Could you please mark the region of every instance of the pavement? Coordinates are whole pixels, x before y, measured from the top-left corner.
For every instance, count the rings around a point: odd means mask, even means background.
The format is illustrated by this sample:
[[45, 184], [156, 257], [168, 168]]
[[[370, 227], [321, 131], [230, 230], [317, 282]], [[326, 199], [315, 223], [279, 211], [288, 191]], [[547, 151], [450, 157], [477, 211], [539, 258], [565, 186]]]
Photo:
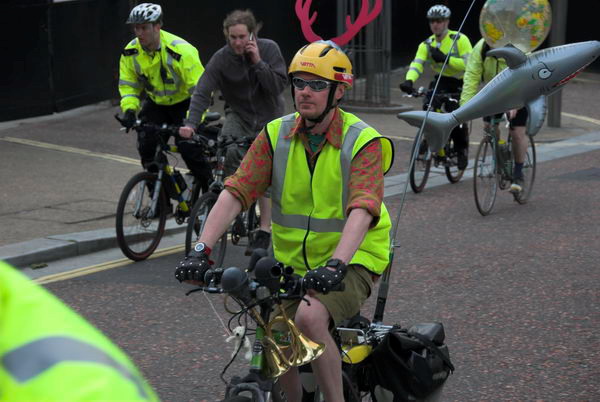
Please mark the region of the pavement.
[[[117, 201], [124, 185], [131, 176], [141, 170], [133, 135], [122, 132], [112, 116], [119, 111], [110, 100], [53, 115], [0, 123], [0, 228], [0, 258], [20, 268], [43, 268], [50, 261], [78, 256], [84, 257], [91, 253], [117, 247], [114, 224]], [[562, 91], [561, 127], [544, 126], [536, 138], [539, 163], [545, 161], [600, 149], [600, 110], [597, 106], [597, 93], [600, 88], [600, 74], [586, 72], [573, 79]], [[397, 109], [420, 108], [421, 100], [404, 97], [397, 84], [403, 80], [405, 69], [399, 69], [392, 74], [391, 84], [392, 106], [375, 109], [346, 106], [346, 110], [352, 111], [383, 134], [393, 139], [396, 147], [396, 159], [393, 168], [386, 177], [386, 198], [406, 191], [406, 176], [410, 147], [416, 132], [414, 128], [396, 118]], [[470, 156], [474, 156], [482, 132], [480, 120], [472, 123]], [[427, 188], [448, 183], [442, 173], [436, 171], [427, 183]], [[425, 74], [415, 85], [427, 85], [431, 77]], [[169, 227], [175, 232], [186, 228], [171, 222]], [[463, 180], [472, 178], [471, 161]], [[218, 102], [213, 110], [222, 111], [222, 104]], [[184, 163], [174, 158], [173, 162], [184, 168]], [[291, 100], [287, 98], [287, 111], [291, 111]], [[416, 197], [410, 192], [407, 197]]]

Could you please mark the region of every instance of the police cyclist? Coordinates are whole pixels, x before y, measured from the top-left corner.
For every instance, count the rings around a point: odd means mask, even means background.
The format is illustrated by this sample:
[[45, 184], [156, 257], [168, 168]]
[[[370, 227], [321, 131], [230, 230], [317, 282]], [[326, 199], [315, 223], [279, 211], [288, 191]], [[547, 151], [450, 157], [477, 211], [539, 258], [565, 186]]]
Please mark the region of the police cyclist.
[[[136, 37], [125, 46], [120, 59], [119, 89], [121, 97], [120, 105], [123, 112], [122, 124], [129, 129], [135, 124], [137, 118], [147, 123], [178, 125], [182, 123], [189, 106], [191, 94], [204, 69], [199, 57], [197, 49], [185, 40], [162, 29], [163, 13], [161, 5], [150, 3], [142, 3], [132, 9], [126, 23], [132, 26]], [[210, 168], [204, 157], [200, 145], [175, 137], [178, 149], [191, 172], [201, 183], [206, 190], [211, 177]], [[154, 170], [150, 165], [153, 160], [158, 140], [155, 136], [141, 131], [138, 135], [138, 149], [144, 168]], [[168, 141], [168, 135], [164, 134], [164, 140]]]
[[[423, 73], [425, 63], [429, 62], [436, 78], [429, 84], [429, 90], [433, 89], [440, 73], [441, 77], [438, 87], [438, 93], [460, 93], [463, 84], [462, 80], [468, 59], [472, 49], [471, 43], [467, 36], [456, 31], [448, 29], [451, 13], [450, 9], [443, 5], [434, 5], [427, 11], [427, 17], [432, 35], [420, 44], [415, 57], [411, 63], [404, 82], [400, 84], [400, 89], [410, 95], [413, 91], [413, 85]], [[466, 126], [457, 126], [451, 134], [458, 156], [458, 168], [463, 171], [468, 165], [468, 132]], [[426, 110], [431, 99], [429, 94], [424, 102], [423, 110]], [[443, 65], [448, 55], [448, 61], [442, 72]]]
[[[312, 340], [326, 345], [324, 353], [311, 364], [320, 388], [328, 402], [343, 401], [341, 363], [339, 352], [329, 330], [357, 313], [371, 292], [374, 282], [388, 266], [391, 220], [383, 201], [383, 175], [390, 168], [393, 158], [393, 143], [354, 115], [338, 107], [344, 94], [353, 84], [352, 64], [344, 52], [332, 41], [318, 41], [304, 46], [295, 55], [289, 67], [294, 103], [297, 112], [271, 121], [259, 134], [235, 174], [226, 181], [226, 188], [211, 211], [195, 250], [176, 267], [175, 274], [177, 280], [200, 283], [210, 266], [208, 260], [211, 248], [242, 208], [246, 208], [270, 186], [273, 205], [272, 224], [273, 249], [275, 258], [304, 277], [304, 285], [308, 289], [307, 300], [287, 300], [282, 307], [288, 311], [295, 311], [294, 320], [298, 328]], [[300, 401], [302, 392], [297, 368], [292, 368], [278, 379], [289, 401]], [[339, 291], [342, 281], [345, 289]]]

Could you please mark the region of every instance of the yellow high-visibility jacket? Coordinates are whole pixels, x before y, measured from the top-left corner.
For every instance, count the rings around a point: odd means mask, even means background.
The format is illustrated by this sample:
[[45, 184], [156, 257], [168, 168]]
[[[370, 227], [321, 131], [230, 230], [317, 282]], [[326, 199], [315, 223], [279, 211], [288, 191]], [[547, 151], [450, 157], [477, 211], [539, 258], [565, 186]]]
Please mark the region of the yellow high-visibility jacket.
[[191, 97], [197, 82], [204, 70], [196, 48], [186, 41], [161, 29], [160, 34], [160, 49], [150, 54], [144, 50], [137, 39], [133, 39], [124, 49], [120, 58], [119, 90], [121, 97], [121, 108], [123, 112], [130, 109], [137, 112], [140, 108], [140, 96], [144, 90], [152, 101], [159, 105], [174, 105]]
[[48, 291], [33, 282], [4, 262], [0, 260], [0, 401], [103, 401], [116, 400], [139, 401], [158, 401], [157, 396], [128, 357], [104, 335]]
[[477, 43], [473, 49], [469, 58], [463, 80], [463, 87], [460, 100], [460, 104], [462, 105], [469, 101], [472, 97], [476, 95], [478, 91], [480, 83], [486, 84], [490, 81], [501, 71], [507, 67], [506, 61], [502, 58], [498, 58], [491, 56], [487, 56], [483, 53], [487, 53], [486, 47], [489, 51], [489, 47], [485, 46], [485, 41], [482, 37]]
[[[411, 63], [405, 79], [415, 82], [423, 72], [425, 63], [429, 62], [434, 72], [439, 75], [443, 62], [435, 62], [431, 57], [429, 47], [437, 47], [445, 54], [451, 53], [447, 65], [442, 74], [442, 76], [462, 79], [469, 56], [472, 50], [472, 46], [470, 41], [467, 36], [456, 31], [448, 30], [448, 32], [441, 42], [437, 42], [433, 34], [419, 45], [415, 58]], [[452, 46], [454, 39], [458, 35], [455, 46]]]

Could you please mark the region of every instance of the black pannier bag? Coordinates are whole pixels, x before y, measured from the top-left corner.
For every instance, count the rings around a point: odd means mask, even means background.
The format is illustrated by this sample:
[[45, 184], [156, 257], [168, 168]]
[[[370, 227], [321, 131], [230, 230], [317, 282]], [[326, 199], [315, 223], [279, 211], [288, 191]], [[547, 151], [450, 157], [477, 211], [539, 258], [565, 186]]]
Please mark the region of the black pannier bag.
[[381, 402], [388, 401], [392, 402], [437, 399], [441, 394], [441, 388], [450, 373], [454, 371], [454, 367], [450, 360], [448, 348], [444, 343], [445, 335], [442, 323], [423, 323], [412, 326], [408, 329], [400, 328], [391, 330], [375, 348], [368, 358], [364, 362], [371, 393], [375, 401]]

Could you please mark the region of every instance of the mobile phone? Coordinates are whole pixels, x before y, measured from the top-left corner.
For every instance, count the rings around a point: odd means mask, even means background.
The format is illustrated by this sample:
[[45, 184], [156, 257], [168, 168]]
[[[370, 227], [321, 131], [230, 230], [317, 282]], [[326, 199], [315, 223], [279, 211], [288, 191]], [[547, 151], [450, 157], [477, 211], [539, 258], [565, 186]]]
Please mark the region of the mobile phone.
[[249, 40], [252, 41], [254, 41], [254, 34], [252, 31], [249, 36]]

